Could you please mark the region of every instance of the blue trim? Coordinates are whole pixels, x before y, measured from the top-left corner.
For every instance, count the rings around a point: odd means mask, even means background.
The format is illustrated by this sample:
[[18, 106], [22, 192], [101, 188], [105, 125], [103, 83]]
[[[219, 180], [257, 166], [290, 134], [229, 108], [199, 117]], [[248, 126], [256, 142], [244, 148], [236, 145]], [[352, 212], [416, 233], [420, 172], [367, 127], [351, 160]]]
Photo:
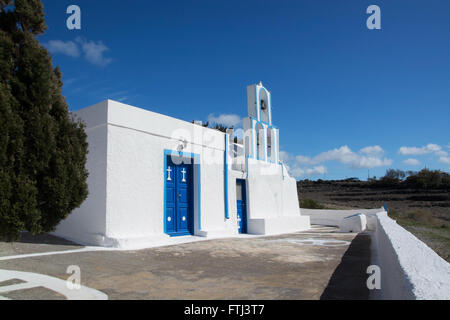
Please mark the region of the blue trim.
[[191, 233], [189, 232], [178, 232], [176, 233], [167, 234], [171, 237], [177, 237], [191, 235]]
[[249, 118], [252, 120], [255, 120], [257, 122], [262, 123], [268, 126], [270, 126], [274, 128], [279, 129], [278, 126], [272, 124], [268, 122], [259, 120], [256, 118], [254, 118], [250, 116]]
[[[166, 211], [166, 183], [165, 174], [167, 167], [167, 156], [175, 155], [181, 157], [191, 158], [193, 161], [193, 168], [197, 169], [198, 177], [198, 186], [197, 190], [198, 194], [198, 230], [201, 230], [201, 174], [200, 155], [198, 154], [178, 151], [172, 150], [164, 149], [164, 169], [163, 173], [164, 185], [164, 213], [163, 211], [164, 219], [164, 233], [166, 233], [166, 217], [165, 219]], [[172, 236], [179, 236], [186, 235], [184, 232], [179, 234], [175, 234]], [[193, 227], [195, 235], [195, 223]], [[194, 211], [195, 214], [195, 209]], [[195, 204], [194, 207], [195, 208]]]
[[225, 134], [225, 143], [224, 162], [224, 189], [225, 207], [225, 218], [229, 220], [228, 195], [228, 134]]
[[250, 157], [248, 156], [250, 155], [246, 155], [246, 177], [248, 180], [249, 170], [248, 172], [249, 167], [248, 162], [250, 161], [248, 161]]
[[164, 150], [164, 166], [163, 171], [164, 189], [164, 205], [163, 214], [164, 228], [164, 232], [165, 234], [167, 229], [166, 220], [167, 220], [166, 215], [166, 178], [165, 174], [167, 169], [167, 159], [166, 150]]
[[284, 179], [284, 169], [283, 165], [281, 161], [280, 160], [278, 164], [281, 166], [282, 176], [283, 181]]
[[[248, 225], [248, 211], [247, 190], [247, 180], [245, 179], [236, 179], [236, 185], [240, 183], [242, 187], [242, 200], [237, 199], [236, 203], [237, 207], [237, 212], [236, 212], [238, 219], [239, 217], [239, 211], [241, 215], [241, 222], [240, 224], [241, 228], [238, 228], [238, 232], [242, 234], [243, 232], [243, 234], [247, 233]], [[240, 206], [239, 205], [239, 201], [241, 201]], [[239, 210], [241, 206], [241, 213]], [[244, 207], [244, 210], [242, 210], [242, 207]]]
[[259, 94], [258, 85], [256, 85], [255, 88], [256, 107], [257, 109], [257, 120], [261, 118], [260, 115], [260, 107]]
[[256, 142], [257, 136], [255, 128], [255, 124], [257, 121], [257, 119], [252, 119], [251, 117], [252, 131], [252, 158], [256, 158], [257, 154], [257, 140]]

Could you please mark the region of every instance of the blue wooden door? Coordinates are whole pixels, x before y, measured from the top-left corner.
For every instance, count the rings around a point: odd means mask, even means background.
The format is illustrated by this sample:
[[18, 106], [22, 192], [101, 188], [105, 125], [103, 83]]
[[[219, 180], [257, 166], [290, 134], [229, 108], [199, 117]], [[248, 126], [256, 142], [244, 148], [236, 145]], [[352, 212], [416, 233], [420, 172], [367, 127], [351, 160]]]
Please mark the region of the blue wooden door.
[[237, 215], [238, 229], [239, 233], [247, 233], [247, 216], [246, 193], [246, 180], [238, 179], [236, 181], [236, 187], [237, 209]]
[[189, 160], [184, 159], [183, 163], [181, 158], [174, 162], [172, 156], [168, 156], [167, 161], [165, 177], [165, 232], [172, 236], [177, 236], [193, 234], [193, 193], [192, 189], [193, 183], [193, 168], [192, 164], [187, 164]]

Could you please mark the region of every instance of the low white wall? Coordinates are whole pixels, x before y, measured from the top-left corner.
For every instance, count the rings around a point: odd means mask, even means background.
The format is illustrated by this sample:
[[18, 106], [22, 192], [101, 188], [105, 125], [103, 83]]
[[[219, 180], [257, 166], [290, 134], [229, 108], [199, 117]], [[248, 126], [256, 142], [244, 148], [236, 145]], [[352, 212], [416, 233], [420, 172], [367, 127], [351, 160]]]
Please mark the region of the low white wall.
[[399, 225], [384, 212], [376, 213], [376, 230], [372, 236], [374, 255], [373, 264], [377, 264], [381, 270], [381, 288], [379, 298], [384, 299], [450, 299], [450, 264], [443, 259], [424, 243]]
[[308, 230], [310, 226], [309, 216], [284, 216], [286, 217], [281, 217], [265, 219], [248, 219], [248, 233], [258, 235], [272, 235], [288, 233], [292, 233], [300, 231]]
[[368, 209], [346, 210], [329, 210], [307, 209], [301, 208], [301, 214], [304, 215], [309, 216], [311, 224], [331, 226], [339, 227], [341, 222], [343, 218], [360, 213], [366, 215], [367, 219], [367, 223], [368, 229], [374, 229], [374, 215], [384, 209]]
[[339, 229], [340, 232], [357, 233], [365, 231], [367, 227], [367, 220], [366, 215], [362, 214], [358, 214], [350, 216], [349, 216], [343, 219], [342, 220]]
[[426, 299], [450, 299], [450, 264], [443, 259], [424, 243], [399, 225], [387, 215], [383, 208], [378, 209], [344, 210], [327, 210], [301, 209], [302, 214], [311, 217], [311, 224], [338, 226], [343, 218], [354, 214], [363, 213], [367, 218], [368, 230], [373, 230], [370, 234], [372, 238], [371, 253], [371, 264], [379, 266], [381, 273], [381, 289], [372, 291], [371, 299], [399, 299], [404, 300], [417, 299], [421, 300]]

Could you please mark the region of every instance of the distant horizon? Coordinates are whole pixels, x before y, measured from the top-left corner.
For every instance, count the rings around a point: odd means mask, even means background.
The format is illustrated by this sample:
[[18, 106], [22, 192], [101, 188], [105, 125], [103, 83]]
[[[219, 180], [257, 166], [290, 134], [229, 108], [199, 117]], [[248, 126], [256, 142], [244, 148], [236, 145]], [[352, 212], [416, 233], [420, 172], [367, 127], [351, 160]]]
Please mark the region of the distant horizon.
[[[364, 179], [358, 178], [360, 177], [348, 177], [342, 178], [330, 179], [318, 177], [313, 179], [309, 178], [295, 179], [298, 181], [308, 180], [313, 181], [321, 180], [324, 181], [342, 181], [350, 179], [357, 179], [360, 181], [368, 181], [374, 178], [378, 180], [384, 177], [386, 173], [384, 175], [378, 176], [367, 177]], [[409, 171], [417, 173], [425, 169], [426, 169], [434, 171], [438, 171], [449, 174], [450, 176], [450, 171], [439, 169], [432, 169], [425, 167], [421, 168], [423, 169], [413, 170], [405, 170], [407, 171], [401, 170], [406, 173]], [[390, 169], [398, 170], [402, 169], [394, 168], [387, 168], [386, 171]], [[409, 176], [406, 176], [403, 180], [407, 178]]]

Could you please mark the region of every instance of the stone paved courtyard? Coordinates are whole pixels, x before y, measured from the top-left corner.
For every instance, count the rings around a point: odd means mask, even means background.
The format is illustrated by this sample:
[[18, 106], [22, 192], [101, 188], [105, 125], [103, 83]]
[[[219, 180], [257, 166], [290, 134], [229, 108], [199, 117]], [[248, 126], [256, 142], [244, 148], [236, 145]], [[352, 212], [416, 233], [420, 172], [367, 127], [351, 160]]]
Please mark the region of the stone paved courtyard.
[[[217, 239], [132, 251], [109, 250], [105, 251], [89, 249], [52, 236], [34, 237], [24, 234], [19, 242], [11, 243], [0, 242], [0, 277], [2, 270], [30, 272], [66, 280], [70, 275], [66, 273], [68, 265], [80, 266], [82, 285], [103, 292], [110, 299], [337, 299], [368, 299], [369, 293], [364, 284], [368, 276], [365, 272], [370, 262], [370, 238], [368, 234], [340, 234], [333, 227], [316, 227], [309, 231], [268, 237], [245, 236], [237, 238]], [[0, 282], [0, 296], [7, 299], [65, 299], [65, 296], [42, 286], [26, 288], [17, 285], [25, 282], [19, 278]]]

